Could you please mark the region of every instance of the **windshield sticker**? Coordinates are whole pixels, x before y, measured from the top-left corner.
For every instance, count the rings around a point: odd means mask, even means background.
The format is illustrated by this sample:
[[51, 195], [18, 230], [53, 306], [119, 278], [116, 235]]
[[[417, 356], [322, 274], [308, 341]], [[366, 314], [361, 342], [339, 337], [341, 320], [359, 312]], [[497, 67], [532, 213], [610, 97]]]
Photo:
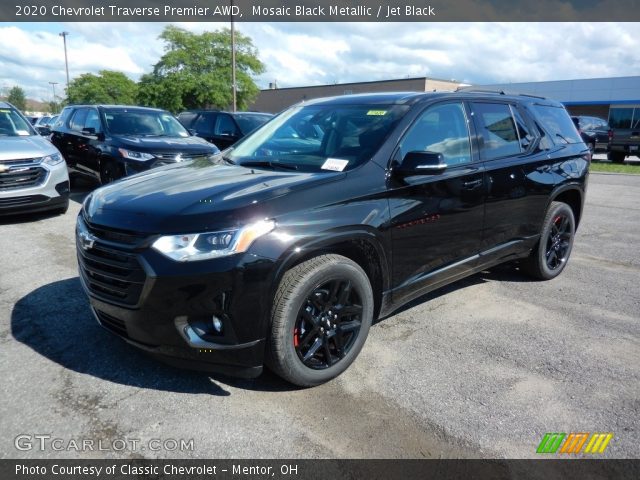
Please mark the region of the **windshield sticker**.
[[385, 110], [370, 110], [367, 112], [367, 116], [383, 116], [388, 112]]
[[328, 158], [320, 168], [326, 170], [338, 171], [342, 171], [345, 169], [349, 162], [348, 160]]
[[16, 133], [19, 136], [28, 136], [30, 135], [28, 131], [24, 130], [16, 130], [15, 134]]

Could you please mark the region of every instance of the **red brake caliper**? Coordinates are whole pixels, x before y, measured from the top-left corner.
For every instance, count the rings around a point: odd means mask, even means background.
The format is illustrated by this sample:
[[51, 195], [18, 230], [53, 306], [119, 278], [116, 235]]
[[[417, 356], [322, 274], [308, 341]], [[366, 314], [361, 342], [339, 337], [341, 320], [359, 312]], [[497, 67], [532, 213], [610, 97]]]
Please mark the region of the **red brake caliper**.
[[294, 330], [294, 347], [298, 347], [299, 345], [299, 333], [297, 328], [295, 329]]

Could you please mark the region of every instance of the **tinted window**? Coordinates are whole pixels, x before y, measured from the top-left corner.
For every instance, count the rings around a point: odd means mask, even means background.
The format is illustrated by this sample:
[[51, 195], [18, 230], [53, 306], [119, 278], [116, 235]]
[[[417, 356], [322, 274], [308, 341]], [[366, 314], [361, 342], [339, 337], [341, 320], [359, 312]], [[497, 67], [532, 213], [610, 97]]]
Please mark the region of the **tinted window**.
[[113, 134], [141, 136], [156, 136], [179, 137], [186, 137], [190, 135], [177, 119], [167, 112], [151, 110], [128, 109], [114, 110], [105, 111], [105, 116], [108, 130]]
[[89, 109], [85, 122], [84, 128], [86, 129], [93, 128], [95, 133], [101, 132], [101, 126], [98, 111], [94, 109]]
[[471, 162], [470, 140], [464, 108], [461, 103], [440, 104], [429, 108], [420, 116], [400, 143], [400, 157], [404, 158], [407, 153], [413, 151], [427, 151], [441, 153], [444, 157], [444, 161], [449, 165], [467, 163]]
[[521, 147], [523, 151], [527, 149], [532, 139], [532, 135], [530, 133], [529, 128], [525, 122], [524, 119], [518, 109], [511, 105], [511, 111], [515, 120], [516, 124]]
[[220, 114], [217, 120], [215, 130], [215, 135], [222, 135], [237, 136], [239, 133], [237, 129], [236, 125], [230, 115], [224, 114]]
[[241, 114], [235, 116], [236, 121], [238, 124], [243, 135], [245, 135], [249, 133], [254, 130], [268, 121], [272, 117], [265, 115]]
[[582, 142], [582, 139], [572, 121], [564, 108], [544, 105], [534, 105], [533, 109], [538, 117], [542, 125], [549, 133], [555, 144], [569, 144]]
[[72, 117], [69, 126], [72, 130], [77, 131], [81, 131], [84, 127], [88, 111], [89, 110], [85, 108], [81, 108], [83, 109], [78, 109]]
[[628, 107], [630, 108], [610, 108], [609, 123], [611, 128], [625, 129], [640, 128], [640, 108], [635, 108], [635, 114], [634, 112], [634, 108]]
[[[479, 131], [483, 140], [482, 144], [483, 158], [487, 160], [520, 153], [519, 139], [510, 106], [506, 104], [482, 103], [474, 103], [473, 108], [478, 124]], [[567, 117], [570, 123], [572, 121]]]
[[201, 113], [198, 117], [193, 126], [197, 133], [201, 135], [206, 135], [208, 136], [213, 135], [213, 127], [217, 114], [213, 113]]
[[179, 114], [178, 119], [186, 128], [191, 128], [191, 125], [196, 117], [197, 114], [193, 112], [183, 112]]

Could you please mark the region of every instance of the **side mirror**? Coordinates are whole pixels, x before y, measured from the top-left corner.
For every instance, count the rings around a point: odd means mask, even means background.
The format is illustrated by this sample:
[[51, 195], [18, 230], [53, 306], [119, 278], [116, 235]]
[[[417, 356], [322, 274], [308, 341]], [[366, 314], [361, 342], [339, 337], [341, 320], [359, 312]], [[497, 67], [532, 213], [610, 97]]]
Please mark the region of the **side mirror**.
[[448, 167], [444, 161], [444, 157], [441, 153], [428, 151], [409, 151], [404, 157], [401, 165], [394, 168], [394, 172], [402, 177], [418, 175], [432, 175], [441, 173]]

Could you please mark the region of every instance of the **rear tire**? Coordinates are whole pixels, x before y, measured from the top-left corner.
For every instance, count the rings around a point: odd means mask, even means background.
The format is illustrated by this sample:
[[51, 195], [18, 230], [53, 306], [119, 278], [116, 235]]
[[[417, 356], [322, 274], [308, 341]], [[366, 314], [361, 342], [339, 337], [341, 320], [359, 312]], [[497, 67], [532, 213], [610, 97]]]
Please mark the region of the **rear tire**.
[[617, 152], [612, 151], [608, 152], [607, 156], [610, 161], [614, 163], [623, 163], [625, 159], [626, 155], [624, 152]]
[[372, 321], [374, 309], [374, 297], [369, 279], [361, 267], [346, 257], [332, 254], [315, 257], [295, 266], [285, 273], [279, 285], [274, 299], [270, 337], [267, 346], [266, 364], [279, 376], [296, 385], [306, 387], [318, 385], [336, 377], [346, 370], [358, 355], [366, 339]]
[[522, 264], [523, 270], [531, 276], [540, 280], [549, 280], [558, 276], [565, 268], [571, 253], [575, 234], [575, 218], [572, 210], [567, 204], [560, 202], [552, 202], [544, 219], [539, 242], [528, 258]]

